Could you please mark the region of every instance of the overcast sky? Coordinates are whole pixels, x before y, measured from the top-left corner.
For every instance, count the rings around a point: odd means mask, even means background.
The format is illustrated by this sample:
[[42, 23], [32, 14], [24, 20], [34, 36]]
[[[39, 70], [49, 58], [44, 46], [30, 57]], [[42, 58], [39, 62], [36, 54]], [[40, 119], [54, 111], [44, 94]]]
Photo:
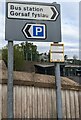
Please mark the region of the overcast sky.
[[[61, 23], [62, 37], [62, 41], [64, 44], [65, 48], [64, 51], [65, 49], [65, 54], [67, 54], [70, 59], [71, 57], [72, 59], [73, 55], [77, 55], [79, 58], [79, 0], [54, 0], [56, 1], [52, 0], [22, 0], [23, 1], [39, 2], [46, 2], [50, 3], [55, 2], [60, 3], [61, 7]], [[1, 48], [8, 43], [5, 40], [5, 0], [0, 0], [1, 1], [0, 4], [0, 48]], [[38, 47], [38, 50], [41, 52], [48, 52], [50, 48], [49, 45], [50, 47], [50, 43], [38, 43], [34, 42], [34, 45], [35, 43]], [[15, 1], [17, 0], [13, 0]], [[18, 0], [20, 1], [22, 1], [20, 0]]]

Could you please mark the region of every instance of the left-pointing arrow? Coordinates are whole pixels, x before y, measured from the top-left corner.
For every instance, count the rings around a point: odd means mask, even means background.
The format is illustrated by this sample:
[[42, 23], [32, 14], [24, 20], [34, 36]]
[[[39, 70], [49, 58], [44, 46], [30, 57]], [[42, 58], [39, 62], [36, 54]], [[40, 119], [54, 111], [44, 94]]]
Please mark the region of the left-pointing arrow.
[[32, 37], [29, 31], [29, 30], [31, 27], [31, 25], [27, 24], [26, 24], [23, 29], [24, 30], [22, 30], [26, 38], [31, 38]]
[[25, 34], [26, 33], [28, 37], [31, 37], [31, 33], [30, 35], [29, 30], [31, 26], [32, 25], [28, 25], [25, 30]]

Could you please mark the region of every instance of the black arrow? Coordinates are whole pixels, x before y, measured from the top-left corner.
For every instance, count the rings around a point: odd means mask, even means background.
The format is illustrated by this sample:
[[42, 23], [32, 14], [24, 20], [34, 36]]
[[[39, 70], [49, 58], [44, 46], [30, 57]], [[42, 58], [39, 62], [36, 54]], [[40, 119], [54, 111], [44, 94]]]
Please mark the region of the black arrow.
[[53, 15], [52, 15], [51, 19], [54, 19], [57, 13], [56, 12], [54, 8], [52, 6], [51, 9], [53, 11]]
[[28, 25], [26, 29], [25, 30], [25, 31], [29, 38], [30, 36], [31, 38], [31, 33], [30, 35], [29, 30], [31, 26], [32, 25]]

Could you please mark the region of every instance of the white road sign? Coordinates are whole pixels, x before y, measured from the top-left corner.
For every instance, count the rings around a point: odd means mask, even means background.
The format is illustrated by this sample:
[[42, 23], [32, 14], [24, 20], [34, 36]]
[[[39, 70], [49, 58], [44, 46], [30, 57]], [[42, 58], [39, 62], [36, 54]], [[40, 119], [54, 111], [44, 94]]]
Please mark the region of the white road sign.
[[19, 3], [15, 2], [17, 3], [10, 2], [8, 3], [7, 4], [7, 9], [8, 11], [7, 16], [8, 18], [12, 18], [13, 20], [13, 18], [18, 19], [27, 19], [42, 20], [46, 20], [55, 21], [59, 15], [59, 13], [57, 9], [53, 4], [53, 6], [39, 5], [30, 4], [24, 3]]
[[23, 32], [26, 38], [34, 38], [45, 39], [46, 37], [46, 29], [45, 24], [31, 24], [33, 23], [29, 24], [28, 23], [24, 26], [23, 31]]

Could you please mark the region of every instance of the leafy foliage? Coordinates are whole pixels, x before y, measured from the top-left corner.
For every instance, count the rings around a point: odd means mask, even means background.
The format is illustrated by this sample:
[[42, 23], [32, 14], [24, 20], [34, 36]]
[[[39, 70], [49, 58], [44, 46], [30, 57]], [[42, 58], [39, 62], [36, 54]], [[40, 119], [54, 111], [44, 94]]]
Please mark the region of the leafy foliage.
[[7, 47], [2, 48], [2, 61], [3, 59], [7, 67], [8, 54], [8, 47], [6, 46]]
[[23, 49], [24, 59], [28, 61], [38, 61], [39, 59], [39, 52], [37, 50], [37, 46], [35, 45], [32, 44], [34, 43], [30, 43], [26, 42], [24, 43], [25, 42], [21, 43], [21, 48]]
[[15, 45], [14, 48], [14, 70], [20, 70], [23, 64], [24, 60], [23, 52], [20, 46], [19, 45]]
[[[30, 61], [38, 61], [39, 59], [39, 52], [37, 50], [37, 46], [35, 45], [33, 45], [33, 43], [24, 42], [26, 43], [22, 42], [24, 43], [14, 45], [13, 50], [14, 48], [14, 70], [21, 70], [22, 67], [25, 60]], [[5, 46], [2, 50], [2, 58], [6, 64], [7, 67], [8, 65], [8, 46]]]

